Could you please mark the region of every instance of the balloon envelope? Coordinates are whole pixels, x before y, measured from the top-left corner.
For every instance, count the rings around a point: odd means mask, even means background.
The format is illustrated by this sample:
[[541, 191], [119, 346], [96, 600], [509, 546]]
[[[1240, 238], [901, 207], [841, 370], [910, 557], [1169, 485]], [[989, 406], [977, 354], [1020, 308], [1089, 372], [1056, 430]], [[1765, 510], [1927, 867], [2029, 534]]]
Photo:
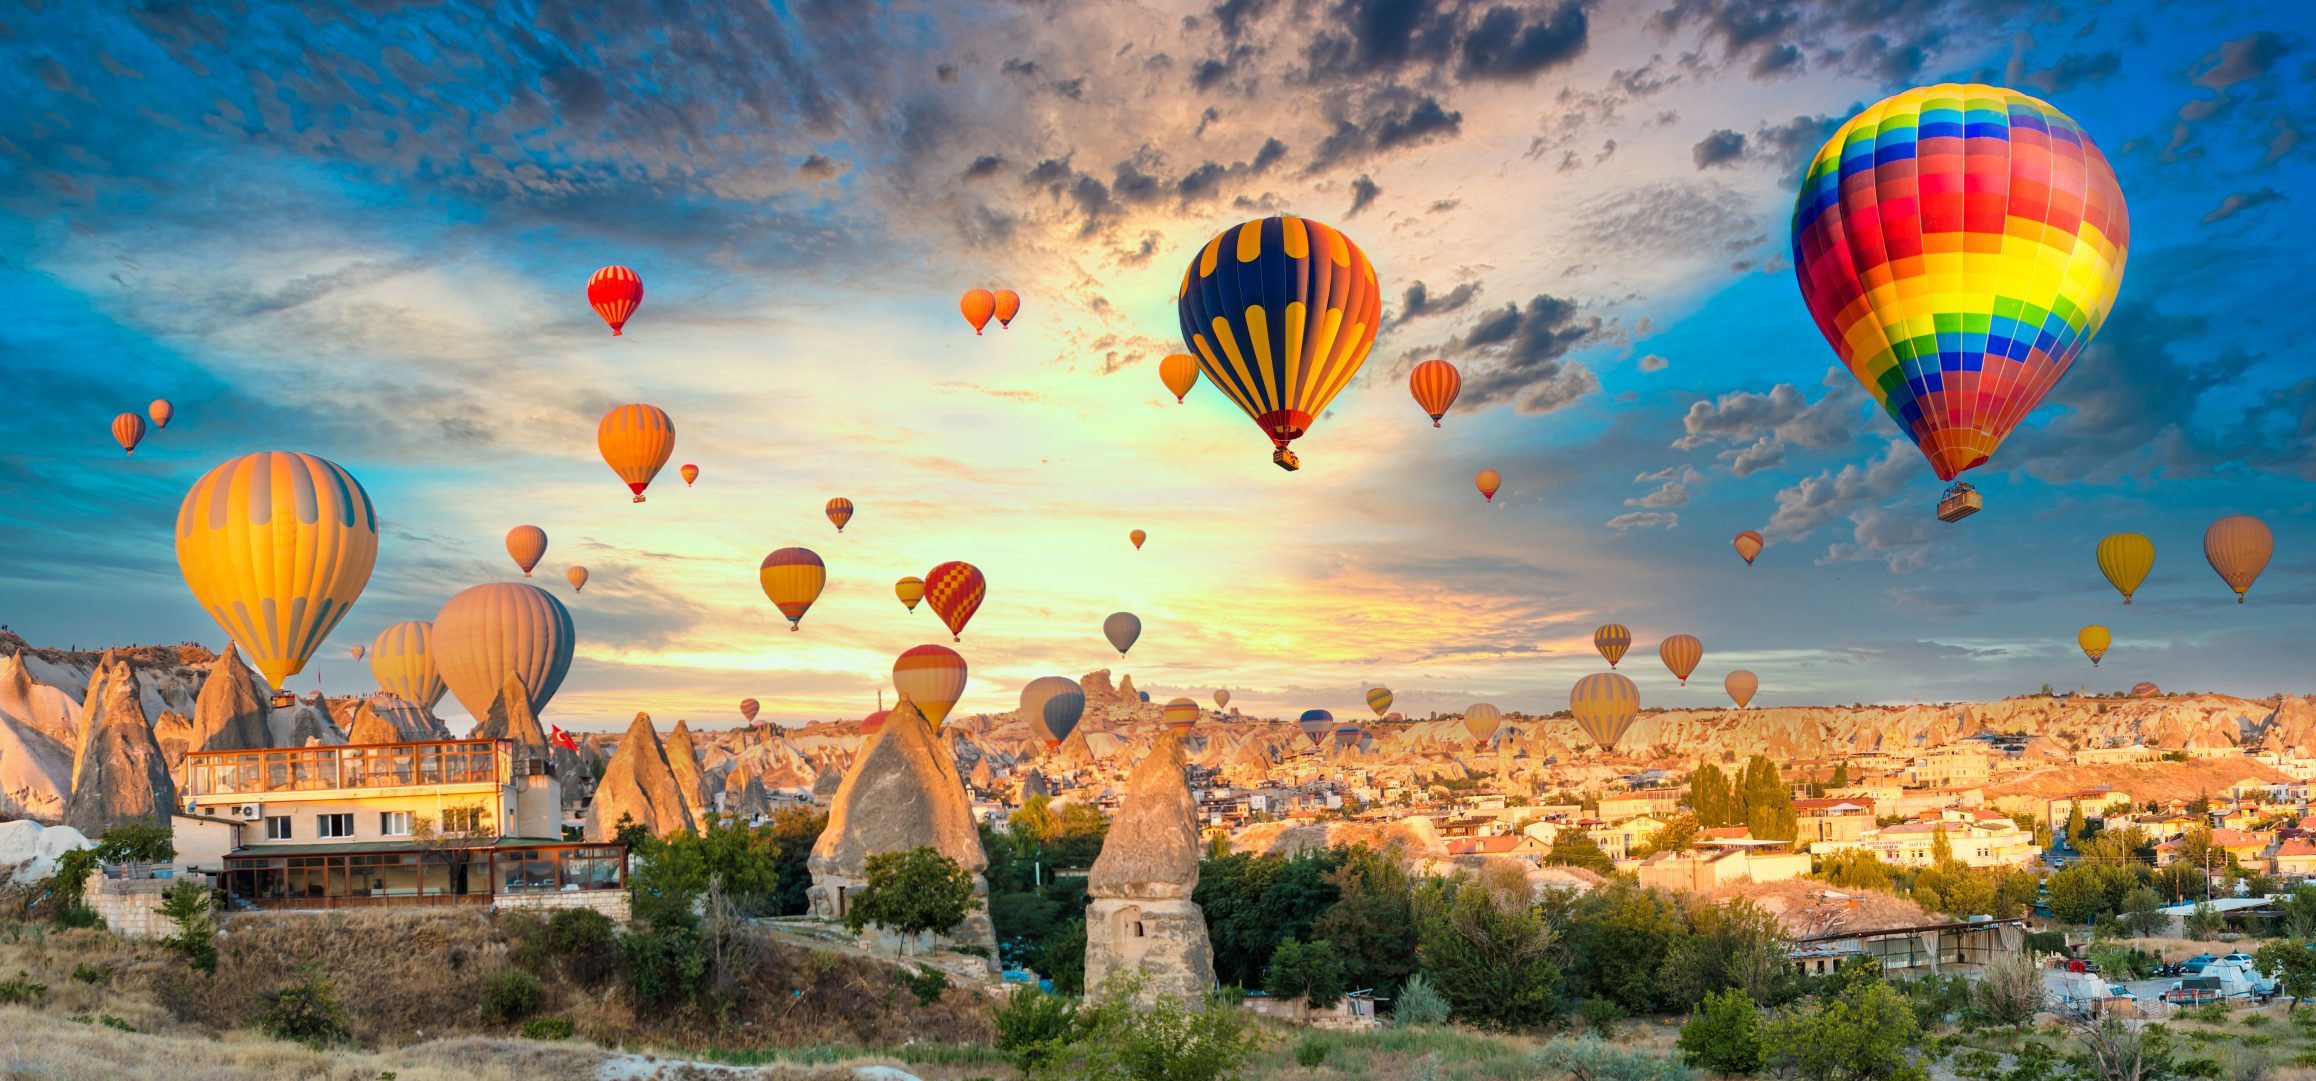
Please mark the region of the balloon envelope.
[[1143, 545], [1147, 537], [1146, 531], [1139, 529], [1135, 529], [1129, 532], [1129, 540], [1138, 551]]
[[893, 682], [897, 692], [915, 705], [936, 733], [961, 695], [967, 682], [967, 667], [963, 658], [953, 650], [936, 644], [925, 644], [908, 649], [897, 658], [893, 670]]
[[745, 721], [752, 724], [760, 712], [760, 702], [753, 698], [744, 698], [738, 704], [739, 711]]
[[1595, 673], [1580, 680], [1571, 691], [1570, 707], [1583, 731], [1604, 751], [1612, 751], [1637, 715], [1639, 705], [1637, 688], [1631, 680], [1617, 673]]
[[1226, 689], [1219, 689], [1215, 691], [1213, 698], [1216, 704], [1217, 709], [1226, 708], [1231, 698], [1230, 692]]
[[1683, 634], [1675, 634], [1661, 641], [1659, 649], [1660, 657], [1667, 667], [1683, 684], [1699, 663], [1702, 656], [1702, 642], [1694, 636]]
[[808, 549], [797, 547], [777, 549], [760, 562], [759, 581], [765, 594], [791, 623], [793, 632], [822, 591], [826, 582], [826, 568], [820, 556]]
[[1362, 729], [1352, 725], [1342, 725], [1333, 730], [1332, 737], [1335, 744], [1339, 747], [1346, 748], [1356, 746], [1363, 738], [1364, 734]]
[[1631, 632], [1624, 625], [1611, 623], [1596, 628], [1593, 638], [1596, 649], [1614, 668], [1629, 649], [1632, 642]]
[[1451, 364], [1441, 359], [1431, 359], [1416, 365], [1410, 376], [1410, 391], [1419, 406], [1432, 419], [1437, 427], [1460, 393], [1461, 385], [1460, 372]]
[[350, 654], [352, 658], [357, 661], [361, 660], [365, 656], [366, 650], [366, 646], [357, 643], [350, 648]]
[[147, 428], [145, 419], [138, 414], [124, 412], [115, 417], [111, 426], [112, 435], [125, 452], [131, 455], [146, 433]]
[[990, 291], [980, 288], [967, 290], [962, 296], [959, 305], [961, 313], [979, 336], [995, 310], [995, 297]]
[[166, 399], [157, 399], [149, 403], [148, 415], [157, 429], [165, 429], [173, 418], [174, 410], [172, 403]]
[[2144, 535], [2133, 533], [2116, 533], [2104, 537], [2097, 546], [2096, 558], [2102, 574], [2122, 594], [2125, 604], [2130, 604], [2136, 591], [2150, 572], [2155, 554], [2152, 542]]
[[505, 538], [505, 548], [526, 577], [531, 575], [532, 570], [543, 557], [548, 545], [548, 537], [541, 527], [526, 524], [516, 526], [508, 532]]
[[672, 454], [676, 431], [669, 415], [655, 406], [637, 403], [616, 407], [603, 417], [598, 428], [598, 448], [604, 460], [630, 489], [635, 503], [645, 502], [644, 491]]
[[1387, 687], [1377, 687], [1369, 690], [1366, 694], [1366, 701], [1373, 712], [1380, 717], [1388, 712], [1395, 696]]
[[476, 721], [484, 720], [509, 675], [522, 679], [533, 713], [543, 712], [569, 671], [575, 645], [575, 626], [567, 609], [548, 592], [526, 583], [501, 582], [470, 587], [451, 598], [433, 620], [433, 642], [442, 676], [451, 693]]
[[1724, 682], [1725, 689], [1737, 706], [1741, 709], [1745, 708], [1758, 689], [1758, 678], [1748, 670], [1734, 670], [1726, 676]]
[[1197, 359], [1187, 354], [1169, 354], [1160, 362], [1159, 370], [1163, 384], [1176, 396], [1179, 404], [1196, 384], [1199, 370]]
[[1494, 704], [1476, 703], [1466, 707], [1463, 716], [1464, 725], [1475, 740], [1484, 743], [1499, 729], [1502, 718], [1501, 712]]
[[2204, 537], [2204, 547], [2208, 562], [2237, 595], [2240, 605], [2249, 588], [2264, 569], [2273, 554], [2273, 537], [2268, 527], [2258, 519], [2247, 515], [2233, 515], [2216, 520], [2207, 530]]
[[1330, 711], [1322, 709], [1311, 709], [1303, 712], [1298, 720], [1298, 727], [1316, 744], [1321, 742], [1334, 727], [1334, 719]]
[[999, 289], [992, 293], [993, 313], [1001, 325], [1001, 329], [1008, 328], [1011, 320], [1018, 314], [1021, 306], [1021, 298], [1011, 289]]
[[2106, 627], [2098, 625], [2087, 625], [2078, 632], [2078, 645], [2096, 668], [2112, 643], [2111, 634]]
[[624, 266], [613, 265], [600, 268], [591, 276], [587, 290], [589, 303], [609, 327], [613, 336], [622, 336], [624, 326], [643, 300], [643, 288], [639, 274]]
[[937, 565], [924, 576], [925, 594], [936, 613], [952, 633], [953, 639], [961, 640], [961, 632], [981, 605], [986, 594], [986, 582], [982, 572], [970, 564], [958, 560]]
[[1764, 539], [1760, 533], [1747, 529], [1737, 534], [1732, 542], [1735, 549], [1749, 567], [1765, 546]]
[[194, 597], [276, 689], [302, 668], [359, 597], [371, 576], [377, 553], [377, 515], [366, 492], [350, 473], [323, 458], [294, 452], [258, 452], [227, 460], [199, 478], [182, 501], [175, 529], [175, 546], [181, 573]]
[[852, 517], [855, 509], [852, 501], [845, 497], [836, 497], [827, 501], [823, 512], [840, 533]]
[[1167, 702], [1162, 709], [1162, 716], [1168, 728], [1179, 735], [1187, 732], [1194, 727], [1202, 713], [1201, 709], [1192, 699], [1185, 697], [1176, 697]]
[[581, 591], [588, 580], [590, 574], [585, 566], [573, 565], [567, 569], [566, 577], [575, 592]]
[[925, 584], [923, 580], [914, 576], [905, 576], [895, 581], [895, 594], [908, 611], [912, 612], [925, 595]]
[[426, 621], [405, 621], [388, 626], [373, 639], [369, 649], [369, 667], [380, 690], [430, 712], [447, 691], [433, 648], [433, 624]]
[[1030, 681], [1021, 691], [1020, 712], [1033, 731], [1051, 747], [1067, 739], [1083, 715], [1085, 699], [1082, 687], [1075, 681], [1061, 676], [1044, 676]]
[[865, 736], [874, 734], [880, 731], [889, 717], [891, 710], [881, 709], [871, 713], [864, 717], [860, 725], [860, 731]]
[[700, 473], [700, 468], [696, 464], [686, 463], [679, 468], [679, 474], [688, 487], [693, 485]]
[[1500, 488], [1501, 478], [1499, 473], [1492, 469], [1483, 469], [1476, 474], [1474, 479], [1475, 485], [1486, 501], [1492, 501], [1492, 497]]
[[1835, 132], [1808, 165], [1793, 212], [1793, 264], [1802, 294], [1822, 334], [1856, 379], [1920, 449], [1943, 481], [1982, 463], [2069, 369], [2110, 311], [2124, 272], [2129, 230], [2124, 198], [2105, 155], [2074, 121], [2040, 99], [1995, 86], [1943, 84], [1903, 91], [1865, 109]]
[[1138, 617], [1129, 612], [1115, 612], [1106, 618], [1103, 625], [1103, 632], [1107, 640], [1123, 657], [1138, 639], [1142, 626]]

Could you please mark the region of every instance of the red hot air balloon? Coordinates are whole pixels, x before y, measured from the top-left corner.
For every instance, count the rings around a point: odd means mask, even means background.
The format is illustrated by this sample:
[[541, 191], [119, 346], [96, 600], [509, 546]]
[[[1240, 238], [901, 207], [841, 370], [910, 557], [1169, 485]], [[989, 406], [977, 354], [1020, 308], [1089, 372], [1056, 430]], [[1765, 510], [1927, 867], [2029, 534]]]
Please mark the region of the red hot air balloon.
[[746, 723], [753, 724], [760, 711], [760, 704], [758, 700], [753, 698], [747, 698], [740, 701], [739, 710]]
[[590, 279], [587, 290], [589, 303], [610, 328], [613, 336], [622, 336], [624, 326], [644, 298], [640, 275], [625, 266], [612, 265], [598, 269]]
[[1010, 322], [1018, 313], [1021, 306], [1021, 300], [1017, 293], [1009, 289], [998, 289], [992, 294], [994, 315], [1001, 324], [1001, 329], [1008, 329]]
[[1431, 359], [1418, 364], [1411, 373], [1410, 380], [1411, 393], [1418, 404], [1432, 419], [1436, 428], [1459, 395], [1461, 386], [1460, 372], [1451, 364], [1441, 359]]
[[983, 601], [986, 590], [986, 579], [976, 567], [961, 561], [949, 561], [935, 567], [924, 576], [925, 595], [936, 613], [952, 632], [953, 640], [960, 641], [962, 631]]
[[692, 486], [700, 474], [700, 468], [695, 464], [686, 463], [680, 467], [679, 472], [687, 487]]

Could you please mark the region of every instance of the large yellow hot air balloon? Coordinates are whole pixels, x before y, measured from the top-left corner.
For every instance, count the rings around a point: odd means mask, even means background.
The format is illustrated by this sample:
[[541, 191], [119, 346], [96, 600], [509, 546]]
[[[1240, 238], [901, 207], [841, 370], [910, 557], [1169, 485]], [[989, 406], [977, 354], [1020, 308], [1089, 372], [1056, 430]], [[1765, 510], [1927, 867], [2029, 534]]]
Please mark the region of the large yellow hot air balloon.
[[350, 473], [323, 458], [294, 452], [260, 452], [233, 458], [204, 474], [183, 499], [176, 525], [176, 551], [182, 575], [194, 597], [276, 689], [302, 668], [359, 597], [371, 576], [377, 553], [377, 517], [368, 495]]
[[1632, 634], [1625, 625], [1610, 623], [1597, 627], [1592, 637], [1597, 651], [1615, 668], [1632, 643]]
[[443, 681], [472, 718], [482, 721], [510, 675], [521, 679], [534, 714], [543, 711], [568, 673], [575, 646], [575, 627], [567, 609], [547, 591], [526, 583], [501, 582], [470, 587], [451, 598], [433, 620], [433, 650]]
[[1758, 531], [1746, 530], [1737, 534], [1733, 540], [1733, 547], [1744, 560], [1749, 567], [1765, 546], [1764, 538]]
[[1197, 360], [1189, 354], [1169, 354], [1160, 362], [1159, 369], [1162, 381], [1168, 390], [1176, 395], [1179, 405], [1196, 384], [1199, 370]]
[[799, 547], [789, 547], [777, 550], [767, 555], [760, 564], [760, 584], [765, 594], [791, 622], [791, 631], [799, 629], [800, 621], [823, 590], [826, 582], [826, 568], [821, 558], [811, 550]]
[[1376, 272], [1363, 251], [1345, 235], [1324, 224], [1298, 217], [1276, 216], [1241, 223], [1216, 234], [1186, 268], [1178, 298], [1178, 315], [1187, 351], [1197, 357], [1203, 373], [1253, 420], [1274, 445], [1273, 462], [1290, 471], [1300, 466], [1287, 445], [1306, 433], [1364, 364], [1380, 323], [1382, 292]]
[[1501, 725], [1502, 715], [1498, 707], [1487, 703], [1475, 703], [1466, 707], [1463, 716], [1464, 726], [1477, 742], [1486, 743]]
[[505, 548], [526, 577], [530, 577], [533, 569], [545, 554], [548, 544], [548, 537], [540, 527], [526, 524], [516, 526], [507, 533], [505, 540]]
[[1192, 699], [1185, 697], [1176, 697], [1167, 702], [1162, 708], [1162, 716], [1167, 727], [1178, 736], [1187, 734], [1196, 724], [1202, 713], [1201, 709]]
[[1389, 710], [1395, 696], [1388, 688], [1379, 686], [1371, 689], [1366, 694], [1366, 700], [1372, 711], [1379, 717], [1384, 716]]
[[1675, 634], [1661, 641], [1659, 649], [1660, 657], [1670, 671], [1685, 685], [1686, 679], [1695, 669], [1702, 657], [1702, 642], [1694, 636], [1683, 634]]
[[2273, 553], [2273, 536], [2268, 527], [2258, 519], [2247, 515], [2232, 515], [2215, 521], [2207, 530], [2204, 537], [2204, 547], [2208, 562], [2237, 595], [2239, 604], [2243, 603], [2245, 594], [2268, 563]]
[[1617, 673], [1599, 673], [1583, 677], [1571, 691], [1570, 706], [1583, 731], [1594, 739], [1602, 751], [1612, 751], [1637, 716], [1639, 705], [1638, 689], [1631, 680]]
[[2087, 625], [2078, 632], [2078, 644], [2096, 668], [2111, 645], [2111, 634], [2106, 627], [2099, 625]]
[[1726, 690], [1739, 709], [1745, 709], [1758, 689], [1758, 680], [1755, 674], [1748, 670], [1741, 669], [1730, 672], [1725, 678], [1724, 685]]
[[426, 621], [405, 621], [388, 626], [371, 642], [368, 654], [369, 666], [380, 690], [425, 710], [432, 710], [447, 690], [438, 666], [433, 646], [433, 624]]
[[2096, 549], [2097, 562], [2104, 576], [2122, 595], [2125, 604], [2131, 604], [2133, 596], [2150, 572], [2155, 553], [2152, 543], [2145, 535], [2133, 533], [2115, 533], [2102, 538]]
[[898, 694], [915, 704], [930, 726], [937, 731], [965, 689], [968, 671], [965, 660], [952, 649], [934, 644], [924, 644], [907, 650], [897, 658], [893, 670], [893, 683]]
[[598, 448], [603, 459], [630, 488], [635, 503], [645, 502], [643, 492], [670, 457], [675, 441], [675, 429], [671, 418], [662, 409], [646, 404], [628, 404], [614, 408], [603, 417], [598, 427]]
[[925, 595], [925, 582], [916, 576], [904, 576], [895, 582], [895, 594], [908, 611], [912, 612]]

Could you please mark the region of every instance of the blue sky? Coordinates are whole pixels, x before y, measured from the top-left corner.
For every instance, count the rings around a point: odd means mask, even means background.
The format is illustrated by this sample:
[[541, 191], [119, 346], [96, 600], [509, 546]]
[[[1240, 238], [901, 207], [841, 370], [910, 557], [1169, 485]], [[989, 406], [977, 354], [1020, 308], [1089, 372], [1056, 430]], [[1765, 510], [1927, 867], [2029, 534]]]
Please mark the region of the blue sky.
[[[262, 5], [242, 20], [111, 5], [0, 4], [0, 286], [13, 303], [0, 328], [0, 619], [41, 645], [222, 639], [177, 579], [168, 524], [194, 476], [235, 452], [306, 449], [353, 470], [387, 521], [377, 577], [312, 671], [333, 692], [369, 686], [343, 648], [511, 570], [499, 537], [524, 520], [550, 532], [549, 568], [588, 564], [579, 664], [549, 711], [567, 727], [611, 726], [638, 709], [718, 723], [747, 695], [784, 720], [859, 715], [900, 650], [936, 635], [890, 599], [890, 580], [959, 557], [989, 572], [992, 595], [963, 645], [976, 676], [962, 709], [1009, 709], [1023, 680], [1110, 665], [1162, 694], [1229, 688], [1253, 711], [1357, 710], [1364, 686], [1392, 685], [1404, 710], [1551, 709], [1592, 669], [1591, 626], [1628, 623], [1646, 703], [1711, 706], [1730, 667], [1757, 671], [1764, 704], [1990, 697], [2050, 684], [2308, 693], [2316, 590], [2316, 365], [2306, 358], [2316, 301], [2303, 256], [2316, 103], [2316, 17], [2294, 4], [1661, 0], [1649, 3], [1229, 0], [1223, 4], [829, 3], [770, 5], [437, 5], [375, 14], [356, 4]], [[2102, 142], [2130, 201], [2133, 247], [2117, 307], [2096, 345], [1979, 479], [1990, 509], [1956, 527], [1930, 519], [1936, 479], [1835, 364], [1797, 296], [1786, 248], [1793, 175], [1835, 123], [1896, 88], [1949, 79], [1993, 80], [2048, 98]], [[1280, 474], [1250, 423], [1207, 387], [1177, 407], [1157, 384], [1155, 360], [1178, 347], [1172, 290], [1189, 255], [1222, 226], [1278, 211], [1339, 225], [1375, 259], [1392, 316], [1365, 370], [1302, 443], [1303, 472]], [[665, 476], [637, 509], [593, 453], [601, 412], [640, 399], [669, 409], [700, 487]], [[2204, 524], [2240, 511], [2274, 527], [2278, 557], [2241, 608], [2200, 559]], [[791, 635], [752, 583], [763, 552], [808, 544], [830, 563], [831, 591]], [[2159, 564], [2138, 605], [2121, 607], [2090, 561], [2098, 536], [2127, 528], [2155, 538]], [[587, 273], [610, 261], [637, 267], [649, 293], [626, 338], [610, 339], [581, 299]], [[1466, 398], [1436, 432], [1405, 397], [1406, 368], [1433, 355], [1465, 368]], [[1014, 328], [974, 339], [953, 309], [969, 285], [1011, 285], [1026, 298]], [[124, 461], [106, 434], [110, 416], [165, 395], [181, 418]], [[1703, 638], [1707, 660], [1685, 689], [1653, 662], [1655, 640], [1680, 631]], [[1129, 661], [1104, 648], [1100, 619], [1124, 607], [1147, 625]], [[2087, 668], [2072, 636], [2096, 620], [2117, 636], [2104, 668]], [[1750, 570], [1726, 545], [1744, 527], [1773, 540]], [[818, 515], [839, 493], [862, 508], [841, 538]], [[1469, 488], [1479, 467], [1505, 474], [1494, 505]]]

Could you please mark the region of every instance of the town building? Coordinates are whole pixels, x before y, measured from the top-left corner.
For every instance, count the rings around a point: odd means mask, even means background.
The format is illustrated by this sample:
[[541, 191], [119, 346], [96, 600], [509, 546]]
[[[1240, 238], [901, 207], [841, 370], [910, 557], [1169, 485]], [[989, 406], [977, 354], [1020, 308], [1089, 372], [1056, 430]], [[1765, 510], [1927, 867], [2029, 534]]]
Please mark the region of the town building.
[[2031, 861], [2038, 853], [2032, 833], [2020, 829], [2015, 822], [1995, 811], [1981, 810], [1948, 810], [1935, 817], [1925, 817], [1867, 831], [1854, 841], [1822, 841], [1810, 844], [1810, 852], [1817, 856], [1848, 849], [1866, 849], [1886, 862], [1905, 867], [1920, 867], [1932, 865], [1938, 836], [1943, 834], [1954, 859], [1973, 867], [2013, 866]]

